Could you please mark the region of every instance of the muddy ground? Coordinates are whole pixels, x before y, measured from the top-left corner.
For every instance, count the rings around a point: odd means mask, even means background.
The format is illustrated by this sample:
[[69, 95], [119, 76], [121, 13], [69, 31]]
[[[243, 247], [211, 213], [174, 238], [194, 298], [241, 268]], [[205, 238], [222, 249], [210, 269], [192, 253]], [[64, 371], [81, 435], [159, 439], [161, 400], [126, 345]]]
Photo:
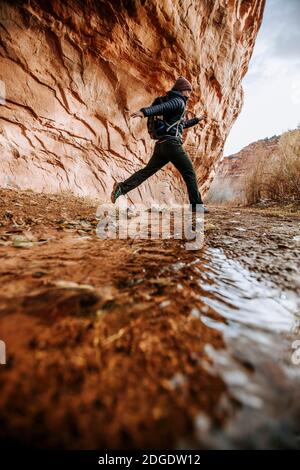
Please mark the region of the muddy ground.
[[[206, 344], [212, 345], [216, 350], [224, 348], [222, 333], [199, 321], [200, 313], [217, 321], [219, 314], [203, 302], [199, 272], [205, 268], [204, 253], [209, 248], [221, 248], [229, 258], [237, 260], [258, 278], [295, 292], [299, 289], [299, 243], [300, 213], [296, 210], [209, 206], [211, 212], [205, 216], [205, 244], [201, 250], [187, 251], [180, 240], [101, 240], [95, 234], [97, 201], [76, 198], [68, 194], [54, 195], [36, 194], [30, 191], [1, 190], [0, 233], [1, 266], [0, 338], [6, 342], [8, 364], [0, 366], [0, 437], [2, 444], [22, 447], [73, 448], [180, 448], [187, 439], [198, 447], [204, 446], [205, 416], [209, 416], [213, 429], [222, 431], [228, 417], [239, 405], [219, 376], [210, 372], [211, 357], [207, 353]], [[240, 367], [251, 373], [253, 366], [246, 359]]]

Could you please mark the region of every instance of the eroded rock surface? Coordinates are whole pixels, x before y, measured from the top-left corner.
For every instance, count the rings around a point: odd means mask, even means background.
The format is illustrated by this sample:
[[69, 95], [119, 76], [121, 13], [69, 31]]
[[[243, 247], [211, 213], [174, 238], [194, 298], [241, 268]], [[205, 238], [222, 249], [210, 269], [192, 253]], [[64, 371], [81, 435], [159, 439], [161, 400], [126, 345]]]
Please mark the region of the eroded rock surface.
[[[36, 1], [14, 3], [3, 0], [0, 7], [0, 75], [2, 95], [0, 111], [1, 186], [49, 192], [69, 190], [79, 195], [90, 195], [105, 199], [110, 191], [114, 180], [124, 179], [148, 160], [153, 144], [148, 137], [145, 120], [129, 119], [129, 113], [150, 104], [154, 97], [171, 88], [176, 77], [181, 74], [192, 81], [195, 91], [189, 102], [188, 117], [206, 112], [209, 118], [204, 128], [197, 127], [189, 131], [185, 144], [196, 166], [202, 192], [206, 191], [209, 181], [208, 175], [221, 155], [225, 139], [242, 106], [243, 96], [241, 81], [246, 72], [263, 14], [264, 0], [186, 0], [182, 8], [182, 1], [94, 1], [81, 2], [73, 0], [64, 2], [52, 0], [48, 2]], [[173, 197], [178, 200], [187, 197], [184, 185], [175, 169], [170, 166], [163, 170], [154, 184], [147, 182], [129, 195], [133, 201], [139, 201], [144, 194], [148, 201], [158, 197], [163, 203]]]

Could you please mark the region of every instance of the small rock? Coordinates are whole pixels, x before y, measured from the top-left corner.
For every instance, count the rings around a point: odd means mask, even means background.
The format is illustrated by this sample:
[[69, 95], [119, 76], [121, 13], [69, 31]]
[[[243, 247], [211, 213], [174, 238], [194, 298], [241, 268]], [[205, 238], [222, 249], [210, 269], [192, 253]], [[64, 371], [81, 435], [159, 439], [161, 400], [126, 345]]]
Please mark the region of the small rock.
[[190, 315], [191, 316], [200, 320], [201, 316], [201, 315], [200, 311], [196, 308], [194, 307], [191, 312]]
[[165, 300], [163, 301], [158, 305], [162, 308], [164, 308], [170, 305], [171, 301], [170, 303], [170, 300]]
[[7, 211], [6, 209], [5, 214], [4, 216], [9, 219], [12, 219], [13, 217], [13, 212], [8, 210]]
[[94, 287], [90, 285], [86, 284], [79, 284], [75, 282], [71, 281], [68, 281], [60, 280], [53, 283], [58, 287], [59, 287], [63, 289], [70, 289], [74, 288], [79, 289], [83, 289], [94, 290]]

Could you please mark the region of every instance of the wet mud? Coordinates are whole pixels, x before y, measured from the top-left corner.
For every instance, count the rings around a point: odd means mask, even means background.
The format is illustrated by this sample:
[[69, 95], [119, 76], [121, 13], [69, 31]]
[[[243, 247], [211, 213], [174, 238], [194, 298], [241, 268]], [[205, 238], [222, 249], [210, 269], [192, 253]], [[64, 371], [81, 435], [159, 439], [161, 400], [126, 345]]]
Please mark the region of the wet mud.
[[211, 212], [205, 216], [205, 244], [200, 250], [185, 250], [182, 240], [100, 239], [96, 234], [96, 217], [97, 201], [76, 198], [69, 194], [55, 195], [36, 194], [30, 191], [1, 190], [0, 235], [1, 266], [0, 337], [6, 344], [6, 364], [0, 366], [0, 438], [3, 446], [76, 449], [191, 448], [299, 448], [300, 425], [299, 392], [300, 370], [293, 345], [299, 338], [299, 236], [300, 218], [298, 214], [271, 214], [255, 209], [210, 207]]

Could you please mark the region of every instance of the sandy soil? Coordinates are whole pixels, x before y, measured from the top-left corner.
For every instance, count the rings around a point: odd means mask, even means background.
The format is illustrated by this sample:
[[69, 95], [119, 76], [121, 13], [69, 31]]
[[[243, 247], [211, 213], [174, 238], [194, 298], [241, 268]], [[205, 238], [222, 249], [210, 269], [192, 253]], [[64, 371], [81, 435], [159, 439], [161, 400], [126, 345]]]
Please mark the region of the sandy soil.
[[299, 240], [300, 214], [253, 209], [210, 207], [211, 213], [205, 216], [205, 247], [197, 252], [183, 249], [181, 241], [167, 240], [100, 240], [95, 233], [96, 201], [76, 198], [68, 194], [56, 195], [36, 194], [30, 191], [1, 190], [0, 233], [1, 266], [0, 337], [7, 345], [7, 364], [0, 367], [0, 438], [5, 445], [57, 448], [167, 448], [179, 446], [181, 440], [194, 435], [196, 422], [204, 411], [209, 416], [217, 430], [226, 422], [228, 410], [221, 406], [223, 394], [231, 398], [222, 380], [208, 371], [210, 360], [205, 351], [205, 344], [212, 344], [216, 349], [224, 347], [222, 334], [197, 320], [197, 311], [215, 319], [217, 313], [203, 304], [197, 273], [203, 263], [202, 254], [207, 247], [220, 247], [231, 257], [237, 259], [260, 277], [292, 290], [299, 289]]

